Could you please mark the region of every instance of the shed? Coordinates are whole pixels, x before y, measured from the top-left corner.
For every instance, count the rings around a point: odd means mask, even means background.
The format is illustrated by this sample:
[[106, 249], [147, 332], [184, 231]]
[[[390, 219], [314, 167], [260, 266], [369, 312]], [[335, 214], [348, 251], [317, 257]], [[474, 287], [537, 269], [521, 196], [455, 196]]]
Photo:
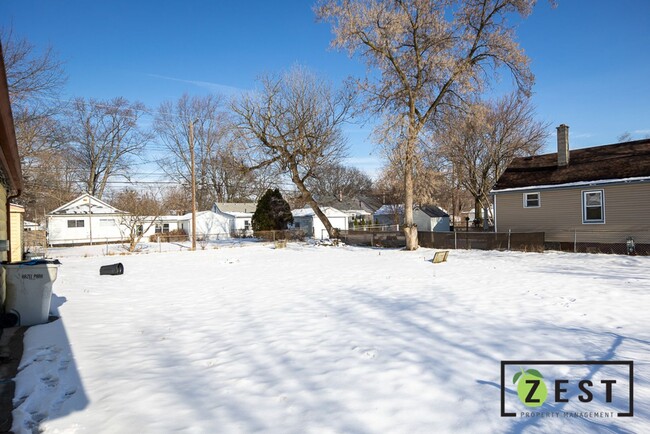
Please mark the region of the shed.
[[450, 231], [450, 219], [448, 213], [442, 209], [434, 205], [423, 205], [414, 207], [413, 218], [415, 224], [416, 224], [419, 231], [434, 232], [446, 232]]

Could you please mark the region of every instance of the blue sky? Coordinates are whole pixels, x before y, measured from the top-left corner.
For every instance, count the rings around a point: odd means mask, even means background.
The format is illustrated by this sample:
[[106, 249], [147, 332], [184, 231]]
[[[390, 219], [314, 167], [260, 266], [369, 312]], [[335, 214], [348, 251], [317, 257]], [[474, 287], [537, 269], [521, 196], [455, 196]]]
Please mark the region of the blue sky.
[[[62, 98], [80, 96], [104, 99], [119, 96], [141, 101], [155, 109], [163, 100], [175, 100], [184, 93], [201, 94], [215, 91], [227, 94], [254, 87], [255, 78], [265, 72], [277, 72], [298, 64], [306, 65], [338, 84], [348, 75], [363, 76], [365, 65], [329, 48], [331, 33], [328, 25], [316, 22], [312, 9], [313, 2], [304, 0], [252, 1], [195, 0], [177, 1], [1, 0], [0, 5], [0, 26], [12, 25], [15, 33], [40, 46], [52, 45], [65, 64], [68, 80]], [[518, 40], [532, 61], [531, 66], [536, 76], [533, 99], [540, 120], [550, 123], [552, 132], [545, 151], [552, 152], [555, 146], [554, 127], [562, 123], [570, 125], [571, 148], [613, 143], [624, 131], [639, 139], [650, 134], [650, 0], [557, 0], [558, 7], [553, 9], [546, 0], [540, 0], [531, 16], [518, 25]], [[372, 172], [379, 165], [378, 152], [368, 138], [369, 127], [351, 126], [347, 129], [352, 163]], [[510, 77], [504, 76], [495, 93], [510, 86]]]

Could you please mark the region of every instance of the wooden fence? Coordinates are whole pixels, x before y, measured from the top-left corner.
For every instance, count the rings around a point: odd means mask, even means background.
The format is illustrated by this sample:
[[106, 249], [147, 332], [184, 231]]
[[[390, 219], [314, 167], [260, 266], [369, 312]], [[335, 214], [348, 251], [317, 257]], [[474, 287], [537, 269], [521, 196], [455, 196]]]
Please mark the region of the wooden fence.
[[[471, 231], [467, 232], [417, 232], [420, 247], [447, 249], [508, 250], [531, 251], [544, 251], [544, 233], [510, 233], [476, 232]], [[392, 231], [388, 232], [342, 231], [340, 237], [346, 244], [360, 246], [383, 247], [405, 247], [405, 237], [403, 232]]]

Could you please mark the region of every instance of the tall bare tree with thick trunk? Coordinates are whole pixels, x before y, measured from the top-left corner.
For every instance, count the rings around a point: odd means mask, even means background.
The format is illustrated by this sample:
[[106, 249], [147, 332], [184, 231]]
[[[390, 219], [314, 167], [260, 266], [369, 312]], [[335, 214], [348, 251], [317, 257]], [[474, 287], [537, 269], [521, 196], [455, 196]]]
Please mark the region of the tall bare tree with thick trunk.
[[510, 70], [518, 86], [527, 93], [533, 82], [533, 77], [528, 68], [528, 60], [515, 41], [513, 28], [506, 21], [507, 15], [517, 13], [526, 17], [537, 0], [321, 0], [316, 7], [318, 17], [332, 23], [334, 34], [333, 45], [365, 58], [369, 67], [380, 73], [358, 82], [365, 92], [367, 106], [379, 113], [392, 113], [402, 117], [399, 127], [405, 132], [398, 144], [403, 160], [406, 247], [410, 250], [417, 248], [417, 229], [413, 222], [413, 171], [419, 136], [428, 124], [434, 123], [443, 107], [460, 104], [464, 96], [480, 90], [488, 78], [490, 70], [504, 67]]
[[346, 142], [342, 134], [341, 127], [348, 117], [353, 101], [353, 96], [346, 90], [336, 92], [325, 82], [303, 68], [295, 67], [285, 74], [278, 76], [267, 75], [260, 80], [262, 89], [258, 92], [245, 95], [233, 103], [233, 110], [236, 115], [236, 124], [249, 145], [250, 159], [248, 168], [252, 170], [272, 166], [280, 173], [288, 175], [297, 188], [301, 196], [301, 201], [308, 204], [324, 225], [330, 237], [337, 237], [337, 232], [319, 206], [307, 184], [308, 180], [323, 166], [339, 162], [344, 155]]
[[438, 128], [436, 142], [437, 146], [435, 151], [453, 170], [458, 181], [474, 198], [477, 221], [481, 219], [481, 210], [489, 205], [489, 193], [499, 177], [515, 157], [533, 155], [542, 148], [549, 133], [549, 125], [536, 120], [534, 110], [529, 99], [519, 94], [513, 93], [496, 101], [474, 103], [467, 112], [450, 114], [445, 122]]
[[103, 195], [110, 179], [120, 176], [128, 178], [133, 160], [151, 139], [151, 135], [140, 128], [138, 121], [144, 113], [144, 106], [140, 103], [130, 103], [126, 99], [119, 97], [108, 101], [88, 100], [78, 97], [66, 111], [65, 125], [68, 144], [78, 168], [78, 181], [87, 192], [99, 198]]

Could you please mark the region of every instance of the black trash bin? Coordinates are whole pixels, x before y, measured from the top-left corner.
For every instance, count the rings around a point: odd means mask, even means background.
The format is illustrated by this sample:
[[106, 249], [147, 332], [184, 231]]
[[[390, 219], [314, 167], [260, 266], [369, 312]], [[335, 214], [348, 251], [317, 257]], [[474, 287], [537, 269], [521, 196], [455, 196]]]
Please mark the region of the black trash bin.
[[115, 263], [117, 264], [113, 264], [100, 267], [100, 275], [120, 275], [124, 273], [124, 268], [122, 263]]

